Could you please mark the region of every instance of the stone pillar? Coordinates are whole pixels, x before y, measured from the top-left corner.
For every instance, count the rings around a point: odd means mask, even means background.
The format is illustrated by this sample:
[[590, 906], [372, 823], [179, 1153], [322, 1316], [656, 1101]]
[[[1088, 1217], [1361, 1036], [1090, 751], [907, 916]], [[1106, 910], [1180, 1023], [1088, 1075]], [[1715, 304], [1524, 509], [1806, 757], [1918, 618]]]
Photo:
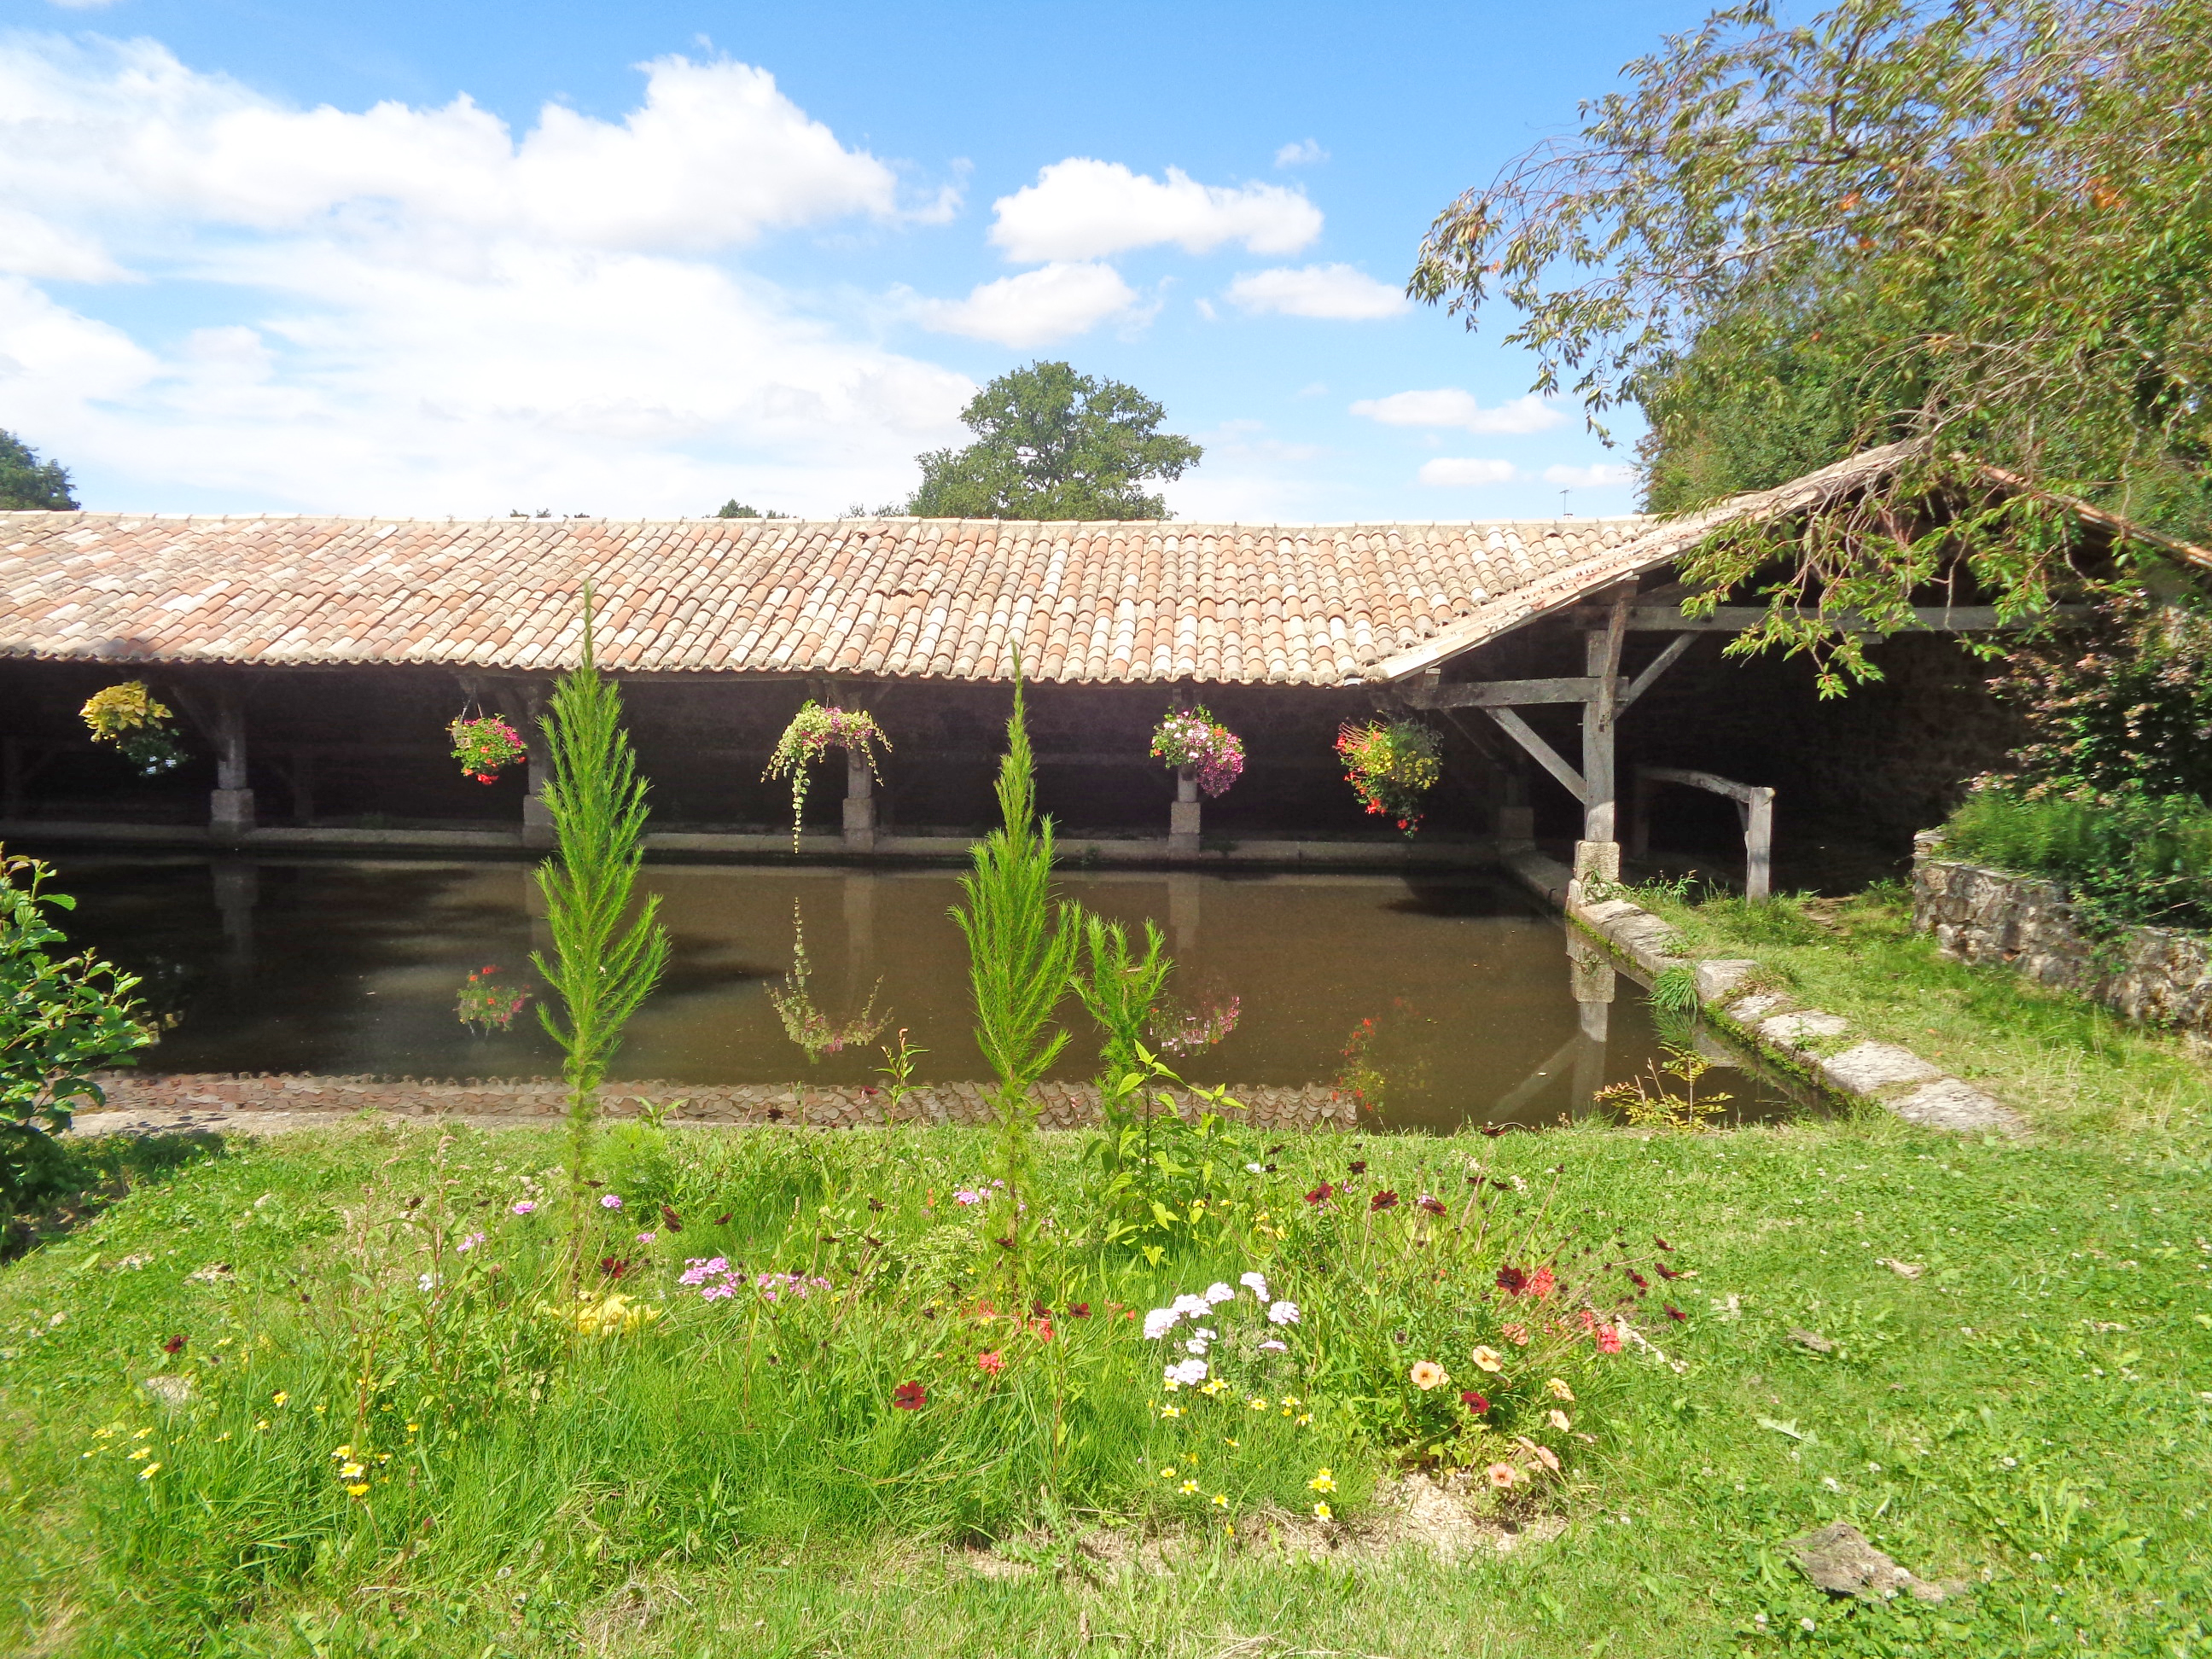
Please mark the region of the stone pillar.
[[216, 724], [217, 785], [210, 798], [210, 832], [217, 840], [235, 840], [255, 828], [255, 799], [248, 781], [245, 712], [235, 686], [226, 684], [218, 690]]
[[1194, 768], [1187, 766], [1176, 769], [1177, 796], [1170, 810], [1170, 856], [1174, 857], [1195, 857], [1200, 850], [1202, 809]]
[[1503, 800], [1497, 811], [1496, 835], [1501, 850], [1516, 850], [1534, 843], [1534, 813], [1529, 800], [1527, 778], [1517, 766], [1508, 768], [1504, 774]]
[[1577, 1005], [1580, 1034], [1601, 1046], [1607, 1039], [1609, 1028], [1609, 1010], [1617, 995], [1617, 971], [1605, 953], [1570, 928], [1567, 938], [1571, 994]]
[[877, 833], [877, 812], [872, 791], [872, 775], [864, 753], [857, 749], [846, 750], [847, 772], [847, 792], [843, 805], [843, 836], [848, 852], [872, 853], [875, 849]]
[[876, 980], [874, 925], [878, 877], [871, 870], [846, 874], [842, 885], [843, 908], [847, 936], [847, 994], [851, 1000], [861, 997], [864, 986]]
[[226, 971], [231, 978], [242, 977], [250, 969], [253, 955], [253, 912], [258, 901], [258, 865], [244, 858], [216, 858], [210, 863], [213, 896], [222, 920]]
[[522, 711], [518, 722], [526, 750], [526, 793], [523, 805], [522, 840], [526, 848], [550, 849], [556, 840], [551, 815], [542, 793], [551, 775], [551, 757], [541, 722], [546, 693], [535, 684], [520, 693]]

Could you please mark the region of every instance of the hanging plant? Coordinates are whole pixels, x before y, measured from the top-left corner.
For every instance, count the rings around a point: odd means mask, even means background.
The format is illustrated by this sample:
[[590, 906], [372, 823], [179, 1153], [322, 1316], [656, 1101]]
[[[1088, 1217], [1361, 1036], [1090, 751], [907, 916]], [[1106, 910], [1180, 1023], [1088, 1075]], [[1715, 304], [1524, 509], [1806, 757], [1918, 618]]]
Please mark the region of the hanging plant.
[[1414, 721], [1375, 721], [1358, 726], [1346, 723], [1340, 727], [1334, 748], [1346, 764], [1347, 779], [1370, 813], [1391, 817], [1399, 830], [1411, 836], [1420, 824], [1423, 799], [1441, 778], [1438, 738], [1433, 729]]
[[868, 713], [821, 705], [810, 699], [800, 708], [778, 740], [763, 780], [791, 779], [793, 787], [793, 850], [798, 851], [805, 797], [809, 781], [808, 766], [835, 748], [860, 754], [872, 775], [881, 779], [874, 745], [889, 751], [893, 745]]
[[173, 712], [154, 698], [144, 681], [131, 681], [111, 686], [94, 695], [80, 710], [94, 742], [112, 744], [144, 775], [152, 776], [173, 769], [185, 758], [185, 752], [172, 726]]
[[1167, 714], [1154, 731], [1150, 753], [1172, 769], [1194, 768], [1199, 786], [1208, 797], [1219, 797], [1236, 781], [1243, 769], [1245, 757], [1242, 739], [1218, 721], [1202, 704]]
[[496, 781], [501, 769], [526, 758], [526, 748], [520, 734], [505, 720], [495, 716], [470, 716], [464, 714], [451, 723], [448, 729], [454, 745], [452, 757], [460, 763], [464, 774], [487, 786]]
[[488, 1036], [494, 1030], [509, 1031], [514, 1019], [529, 1000], [529, 990], [507, 985], [498, 979], [499, 968], [489, 963], [481, 969], [471, 970], [457, 995], [456, 1012], [459, 1020], [477, 1036]]

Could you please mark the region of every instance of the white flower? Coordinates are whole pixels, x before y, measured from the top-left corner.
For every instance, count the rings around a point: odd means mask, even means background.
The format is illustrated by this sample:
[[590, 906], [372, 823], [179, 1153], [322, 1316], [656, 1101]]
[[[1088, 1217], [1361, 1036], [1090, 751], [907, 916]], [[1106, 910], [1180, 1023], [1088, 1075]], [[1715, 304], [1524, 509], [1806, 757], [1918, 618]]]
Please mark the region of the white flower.
[[1194, 1355], [1203, 1356], [1208, 1352], [1209, 1345], [1207, 1341], [1200, 1337], [1194, 1336], [1183, 1344], [1186, 1352]]
[[1202, 1297], [1188, 1294], [1177, 1296], [1170, 1305], [1173, 1312], [1179, 1316], [1187, 1315], [1202, 1316], [1211, 1312], [1212, 1304]]
[[1148, 1311], [1144, 1320], [1144, 1334], [1147, 1340], [1158, 1340], [1164, 1336], [1178, 1321], [1180, 1315], [1177, 1310], [1171, 1309], [1157, 1309]]
[[1238, 1283], [1252, 1291], [1257, 1299], [1263, 1303], [1269, 1300], [1268, 1286], [1264, 1276], [1257, 1271], [1250, 1271], [1242, 1275]]
[[1261, 1351], [1265, 1352], [1283, 1352], [1287, 1351], [1287, 1345], [1278, 1340], [1270, 1339], [1261, 1342], [1258, 1346]]
[[1267, 1310], [1267, 1316], [1269, 1322], [1279, 1326], [1292, 1325], [1300, 1322], [1300, 1311], [1296, 1304], [1285, 1300], [1279, 1300], [1273, 1303]]
[[1205, 1381], [1208, 1374], [1208, 1367], [1203, 1359], [1191, 1358], [1166, 1368], [1164, 1375], [1166, 1379], [1182, 1386], [1194, 1386]]
[[1226, 1283], [1216, 1282], [1208, 1287], [1204, 1295], [1206, 1302], [1212, 1307], [1233, 1299], [1236, 1294], [1235, 1290]]
[[438, 1282], [436, 1275], [433, 1273], [426, 1272], [418, 1276], [418, 1287], [422, 1291], [428, 1292], [434, 1289]]
[[1257, 1175], [1265, 1173], [1264, 1166], [1256, 1163], [1249, 1163], [1243, 1166], [1247, 1172]]

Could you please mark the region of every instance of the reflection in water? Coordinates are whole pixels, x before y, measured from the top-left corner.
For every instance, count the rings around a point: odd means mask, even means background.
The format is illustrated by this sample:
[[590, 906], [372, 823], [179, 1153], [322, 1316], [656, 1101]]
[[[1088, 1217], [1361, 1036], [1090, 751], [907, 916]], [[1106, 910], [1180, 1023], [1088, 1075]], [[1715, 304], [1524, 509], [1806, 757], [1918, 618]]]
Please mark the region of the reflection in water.
[[1208, 988], [1200, 990], [1186, 1000], [1169, 990], [1156, 1007], [1148, 1026], [1148, 1033], [1158, 1048], [1170, 1054], [1188, 1055], [1217, 1046], [1234, 1031], [1243, 1012], [1240, 997]]
[[[1497, 1120], [1548, 1125], [1662, 1056], [1644, 995], [1580, 949], [1571, 967], [1563, 924], [1490, 872], [1385, 874], [1068, 871], [1056, 883], [1060, 895], [1139, 934], [1148, 920], [1168, 930], [1194, 1049], [1178, 1051], [1177, 1068], [1201, 1085], [1329, 1086], [1342, 1077], [1379, 1108], [1370, 1122], [1441, 1128]], [[160, 972], [159, 995], [179, 1022], [143, 1060], [148, 1071], [526, 1077], [557, 1075], [560, 1057], [527, 1011], [477, 1036], [457, 1019], [457, 987], [486, 963], [504, 963], [503, 985], [542, 994], [526, 963], [545, 924], [537, 885], [514, 863], [77, 854], [65, 860], [66, 886], [81, 898], [71, 934], [129, 970]], [[946, 910], [958, 896], [951, 870], [653, 865], [643, 873], [675, 937], [667, 978], [630, 1025], [616, 1066], [622, 1079], [685, 1084], [879, 1085], [891, 1014], [910, 1033], [915, 1085], [976, 1081], [991, 1074], [975, 1044], [963, 942]], [[1076, 1082], [1096, 1073], [1099, 1052], [1087, 1018], [1071, 1002], [1061, 1016], [1072, 1036], [1051, 1076]], [[1738, 1116], [1789, 1109], [1756, 1084], [1716, 1077]]]
[[506, 983], [498, 978], [501, 970], [496, 964], [488, 964], [482, 969], [471, 969], [456, 997], [456, 1015], [461, 1024], [479, 1037], [510, 1029], [514, 1018], [530, 1000], [531, 991]]

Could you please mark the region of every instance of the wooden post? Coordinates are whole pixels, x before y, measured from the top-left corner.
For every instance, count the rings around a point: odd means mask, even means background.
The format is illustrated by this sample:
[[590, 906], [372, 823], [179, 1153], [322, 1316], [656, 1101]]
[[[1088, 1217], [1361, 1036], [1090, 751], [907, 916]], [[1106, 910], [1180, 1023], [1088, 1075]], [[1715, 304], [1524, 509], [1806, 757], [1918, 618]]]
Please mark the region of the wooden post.
[[1773, 804], [1776, 792], [1770, 787], [1754, 787], [1745, 811], [1747, 860], [1746, 898], [1752, 903], [1765, 903], [1771, 898]]
[[1616, 682], [1626, 629], [1630, 594], [1625, 593], [1613, 605], [1607, 629], [1585, 634], [1585, 673], [1597, 681], [1595, 695], [1583, 704], [1582, 769], [1585, 815], [1583, 837], [1576, 852], [1575, 875], [1577, 881], [1617, 882], [1620, 874], [1615, 772]]
[[217, 689], [215, 730], [217, 754], [217, 786], [210, 798], [210, 833], [219, 839], [237, 839], [255, 828], [255, 802], [248, 780], [246, 732], [244, 709], [237, 685], [227, 680]]
[[1631, 859], [1642, 860], [1649, 856], [1650, 838], [1650, 804], [1654, 786], [1653, 780], [1639, 767], [1633, 778], [1631, 797], [1632, 803], [1626, 854]]
[[848, 790], [843, 804], [843, 834], [848, 851], [870, 853], [874, 851], [877, 829], [876, 807], [872, 796], [872, 775], [864, 753], [856, 748], [846, 750]]

